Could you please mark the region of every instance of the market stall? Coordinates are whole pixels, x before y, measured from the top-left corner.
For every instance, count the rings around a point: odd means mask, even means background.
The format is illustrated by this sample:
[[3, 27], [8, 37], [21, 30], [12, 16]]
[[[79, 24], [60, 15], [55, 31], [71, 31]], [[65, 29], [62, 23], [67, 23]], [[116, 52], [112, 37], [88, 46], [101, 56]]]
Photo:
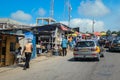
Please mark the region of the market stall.
[[17, 40], [17, 35], [5, 34], [0, 34], [0, 66], [5, 66], [12, 65], [14, 62], [14, 54], [16, 49], [20, 46]]

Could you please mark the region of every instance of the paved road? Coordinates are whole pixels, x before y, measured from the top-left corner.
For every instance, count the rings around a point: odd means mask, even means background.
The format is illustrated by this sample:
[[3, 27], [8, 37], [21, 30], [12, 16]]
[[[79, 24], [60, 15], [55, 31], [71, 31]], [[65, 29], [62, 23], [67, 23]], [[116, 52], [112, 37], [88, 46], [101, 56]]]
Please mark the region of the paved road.
[[91, 79], [89, 80], [120, 80], [120, 52], [106, 52], [105, 56], [106, 57], [102, 59], [96, 67], [94, 71], [93, 72], [92, 76], [91, 74]]
[[43, 61], [39, 62], [38, 62], [31, 64], [31, 68], [27, 70], [22, 70], [22, 68], [21, 67], [14, 69], [13, 70], [2, 73], [0, 73], [0, 80], [119, 80], [120, 78], [120, 60], [120, 53], [114, 52], [115, 53], [106, 52], [105, 54], [105, 58], [101, 58], [100, 62], [99, 62], [92, 60], [84, 60], [74, 61], [72, 54], [70, 51], [68, 55], [64, 57], [60, 56], [56, 56], [55, 58], [51, 58], [48, 60]]

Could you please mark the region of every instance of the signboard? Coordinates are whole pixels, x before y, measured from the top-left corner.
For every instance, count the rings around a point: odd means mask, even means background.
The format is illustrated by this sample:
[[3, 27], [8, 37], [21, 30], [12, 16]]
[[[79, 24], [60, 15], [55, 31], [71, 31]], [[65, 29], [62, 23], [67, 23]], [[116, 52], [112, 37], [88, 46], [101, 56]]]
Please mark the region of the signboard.
[[26, 32], [25, 34], [25, 38], [28, 39], [33, 39], [33, 34], [30, 32]]

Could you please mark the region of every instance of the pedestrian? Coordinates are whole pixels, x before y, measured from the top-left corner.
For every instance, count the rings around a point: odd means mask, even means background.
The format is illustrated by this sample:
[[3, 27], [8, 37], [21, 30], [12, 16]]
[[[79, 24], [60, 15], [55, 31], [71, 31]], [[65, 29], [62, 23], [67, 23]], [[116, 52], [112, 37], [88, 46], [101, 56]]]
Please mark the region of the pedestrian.
[[65, 56], [67, 55], [67, 53], [68, 41], [66, 35], [65, 38], [64, 36], [61, 43], [62, 51], [62, 55]]
[[70, 50], [72, 50], [73, 44], [72, 43], [73, 37], [71, 35], [68, 39], [68, 42]]
[[15, 53], [14, 56], [15, 54], [14, 65], [18, 64], [21, 60], [21, 49], [23, 48], [19, 47], [20, 48], [16, 49]]
[[25, 53], [25, 62], [23, 70], [27, 70], [25, 69], [30, 68], [29, 62], [30, 63], [31, 56], [33, 49], [33, 47], [30, 39], [29, 39], [24, 47], [22, 55]]

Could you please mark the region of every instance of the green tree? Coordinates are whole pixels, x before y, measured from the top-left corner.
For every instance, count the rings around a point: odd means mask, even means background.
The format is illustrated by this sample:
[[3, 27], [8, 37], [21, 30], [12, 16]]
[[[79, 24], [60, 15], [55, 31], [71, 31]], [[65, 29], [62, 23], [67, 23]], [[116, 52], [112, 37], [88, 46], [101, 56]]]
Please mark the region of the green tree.
[[117, 35], [120, 36], [120, 31], [119, 32], [118, 30]]
[[105, 33], [105, 31], [101, 31], [101, 33]]
[[112, 33], [109, 29], [106, 33], [107, 36], [110, 36]]
[[86, 33], [89, 33], [87, 30]]
[[117, 34], [117, 32], [116, 31], [112, 31], [112, 34]]

